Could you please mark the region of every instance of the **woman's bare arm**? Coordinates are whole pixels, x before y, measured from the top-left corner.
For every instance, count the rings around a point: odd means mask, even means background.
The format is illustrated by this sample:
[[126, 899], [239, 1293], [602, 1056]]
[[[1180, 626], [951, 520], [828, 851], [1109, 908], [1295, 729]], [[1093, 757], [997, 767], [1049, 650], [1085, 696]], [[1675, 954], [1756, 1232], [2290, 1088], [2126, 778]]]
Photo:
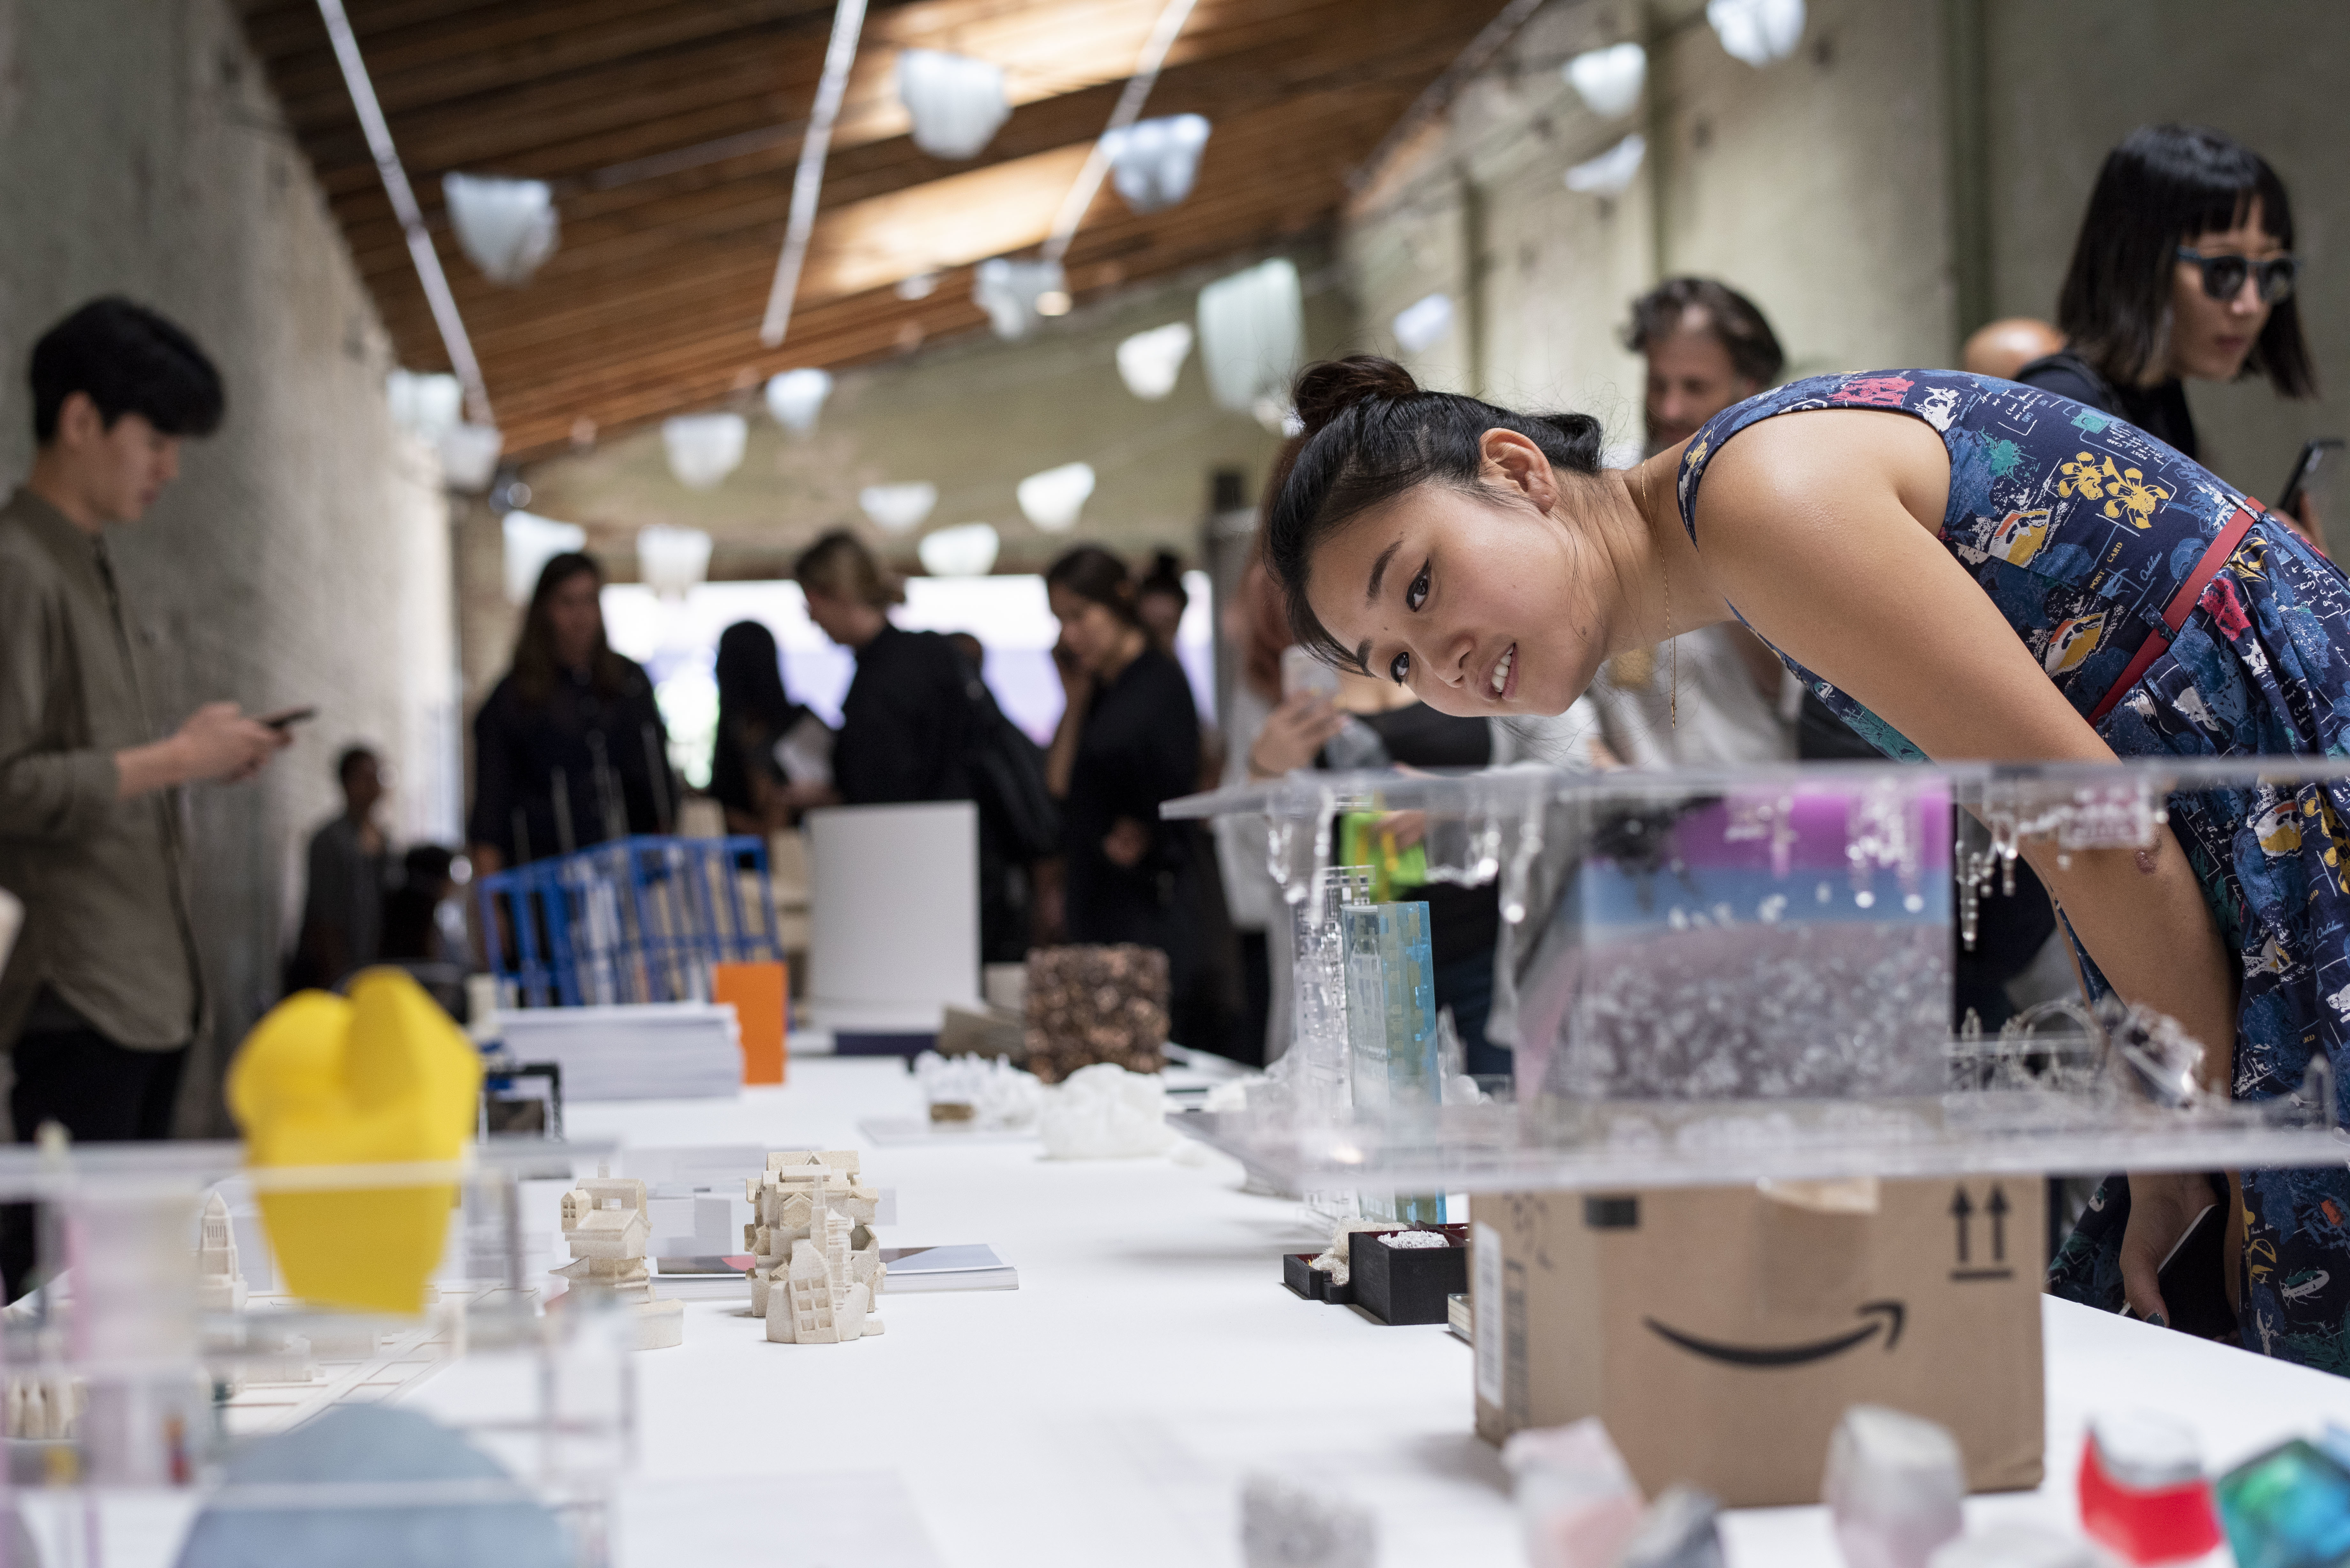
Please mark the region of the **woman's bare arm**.
[[[1700, 497], [1698, 538], [1711, 585], [1773, 643], [1881, 716], [1937, 760], [2112, 762], [2114, 753], [2056, 690], [1994, 605], [1937, 538], [1948, 486], [1948, 456], [1933, 429], [1907, 416], [1861, 410], [1825, 410], [1771, 420], [1744, 431], [1713, 461]], [[2206, 1082], [2223, 1094], [2230, 1079], [2236, 1027], [2236, 971], [2182, 849], [2162, 834], [2150, 850], [2077, 851], [2061, 857], [2044, 844], [2025, 850], [2096, 964], [2124, 999], [2169, 1014], [2206, 1046]], [[2124, 1265], [2133, 1303], [2150, 1313], [2163, 1305], [2151, 1280], [2161, 1255], [2135, 1222]], [[2147, 1198], [2168, 1214], [2170, 1196], [2149, 1179]]]

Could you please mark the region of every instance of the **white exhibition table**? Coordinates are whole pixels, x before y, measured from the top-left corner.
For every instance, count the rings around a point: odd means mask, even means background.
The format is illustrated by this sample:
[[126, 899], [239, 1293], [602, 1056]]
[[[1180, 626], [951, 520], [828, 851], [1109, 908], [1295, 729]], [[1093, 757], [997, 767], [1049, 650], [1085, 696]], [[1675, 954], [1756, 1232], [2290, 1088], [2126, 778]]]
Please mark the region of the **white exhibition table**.
[[[1523, 1563], [1503, 1469], [1471, 1429], [1471, 1356], [1442, 1326], [1387, 1328], [1347, 1309], [1299, 1301], [1280, 1285], [1279, 1254], [1319, 1246], [1297, 1203], [1243, 1193], [1238, 1166], [1224, 1159], [1054, 1162], [1020, 1141], [873, 1147], [856, 1130], [861, 1116], [920, 1115], [914, 1082], [892, 1059], [798, 1058], [786, 1087], [747, 1090], [736, 1100], [582, 1105], [567, 1109], [570, 1131], [647, 1147], [722, 1144], [860, 1148], [868, 1182], [896, 1191], [897, 1224], [881, 1228], [884, 1246], [987, 1242], [1019, 1271], [1017, 1292], [884, 1294], [885, 1335], [842, 1346], [770, 1345], [743, 1303], [689, 1302], [684, 1345], [638, 1355], [639, 1477], [623, 1499], [616, 1557], [624, 1567], [898, 1568], [927, 1563], [1083, 1568], [1237, 1563], [1237, 1484], [1252, 1468], [1276, 1469], [1345, 1488], [1377, 1510], [1384, 1563]], [[2350, 1382], [2050, 1300], [2045, 1308], [2049, 1480], [2038, 1492], [1971, 1499], [1969, 1518], [2069, 1519], [2083, 1423], [2099, 1410], [2154, 1408], [2189, 1421], [2219, 1467], [2329, 1418], [2350, 1425]], [[1816, 1508], [1739, 1511], [1724, 1521], [1731, 1568], [1840, 1562]], [[414, 1390], [421, 1408], [459, 1395], [460, 1368]]]

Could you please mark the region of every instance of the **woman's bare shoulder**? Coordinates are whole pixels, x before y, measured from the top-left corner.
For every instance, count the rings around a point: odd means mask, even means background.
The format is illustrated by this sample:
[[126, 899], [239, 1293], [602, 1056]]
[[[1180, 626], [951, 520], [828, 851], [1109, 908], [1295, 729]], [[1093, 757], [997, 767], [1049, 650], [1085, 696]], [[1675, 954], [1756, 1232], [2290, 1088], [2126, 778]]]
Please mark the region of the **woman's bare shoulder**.
[[1857, 509], [1881, 514], [1884, 500], [1892, 496], [1928, 531], [1939, 535], [1948, 497], [1949, 457], [1938, 432], [1922, 420], [1885, 410], [1826, 408], [1781, 414], [1752, 424], [1724, 444], [1709, 463], [1696, 502], [1699, 543], [1711, 553], [1717, 545], [1734, 549], [1788, 523], [1822, 519]]

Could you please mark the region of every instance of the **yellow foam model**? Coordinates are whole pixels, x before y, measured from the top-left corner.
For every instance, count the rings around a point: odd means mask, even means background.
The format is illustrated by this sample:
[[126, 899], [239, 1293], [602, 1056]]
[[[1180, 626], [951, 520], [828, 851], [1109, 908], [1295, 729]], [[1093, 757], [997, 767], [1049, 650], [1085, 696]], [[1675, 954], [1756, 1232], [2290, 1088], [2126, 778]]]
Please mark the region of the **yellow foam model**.
[[[228, 1105], [246, 1137], [248, 1161], [256, 1168], [452, 1160], [460, 1157], [476, 1125], [482, 1070], [477, 1050], [414, 980], [394, 969], [365, 971], [352, 984], [348, 999], [317, 991], [299, 992], [269, 1012], [247, 1036], [227, 1076]], [[425, 1185], [260, 1193], [258, 1205], [288, 1291], [315, 1304], [401, 1313], [421, 1311], [431, 1274], [440, 1260], [456, 1188], [450, 1182]]]

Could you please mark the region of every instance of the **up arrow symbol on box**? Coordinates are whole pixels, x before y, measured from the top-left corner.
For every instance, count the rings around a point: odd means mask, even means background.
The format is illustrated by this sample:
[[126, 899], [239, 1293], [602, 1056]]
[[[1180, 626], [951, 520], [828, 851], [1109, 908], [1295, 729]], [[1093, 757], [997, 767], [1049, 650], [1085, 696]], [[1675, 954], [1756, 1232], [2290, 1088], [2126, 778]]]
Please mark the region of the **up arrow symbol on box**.
[[[2004, 1220], [2011, 1209], [2002, 1187], [1994, 1186], [1984, 1210], [1991, 1224], [1994, 1262], [2004, 1262]], [[1965, 1251], [1961, 1245], [1961, 1261]]]
[[1956, 1190], [1950, 1210], [1956, 1223], [1957, 1262], [1963, 1266], [1970, 1262], [1970, 1222], [1974, 1209], [1964, 1187], [1960, 1185]]

